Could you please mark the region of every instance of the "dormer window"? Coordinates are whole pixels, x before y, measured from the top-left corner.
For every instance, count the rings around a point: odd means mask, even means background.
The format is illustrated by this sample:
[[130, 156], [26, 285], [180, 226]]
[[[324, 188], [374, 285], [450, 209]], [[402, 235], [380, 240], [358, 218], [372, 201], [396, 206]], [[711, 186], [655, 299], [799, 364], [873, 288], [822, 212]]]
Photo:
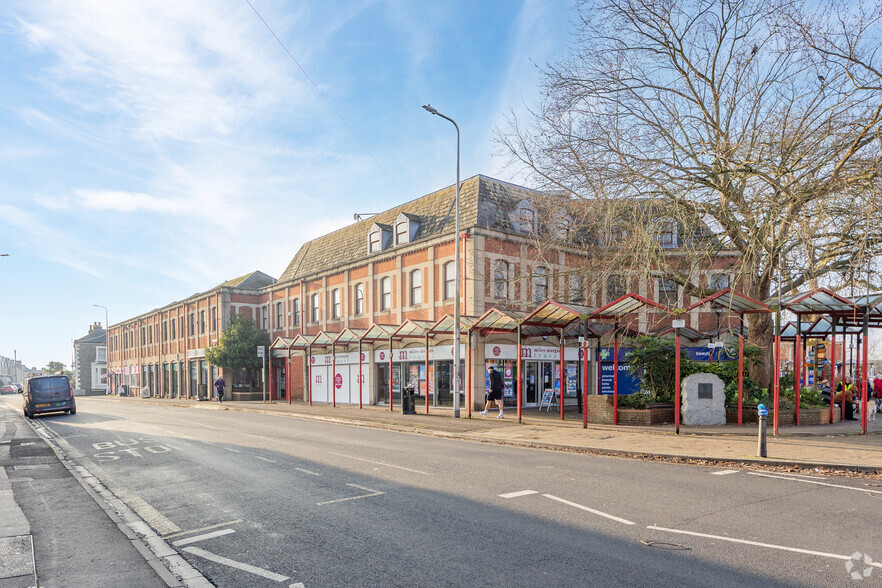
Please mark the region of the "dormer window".
[[417, 230], [419, 226], [419, 221], [417, 217], [404, 213], [398, 215], [395, 224], [395, 244], [400, 245], [412, 242], [416, 235]]
[[675, 222], [671, 220], [658, 221], [657, 227], [658, 235], [658, 242], [660, 247], [665, 249], [677, 247], [677, 226]]
[[392, 237], [392, 229], [390, 226], [378, 223], [374, 223], [371, 227], [368, 236], [368, 253], [378, 253], [388, 248], [391, 243]]
[[568, 241], [569, 239], [573, 223], [572, 217], [566, 214], [557, 213], [555, 216], [553, 229], [555, 238], [561, 241]]
[[512, 225], [515, 231], [526, 234], [536, 234], [536, 212], [529, 200], [525, 200], [521, 201], [511, 214]]

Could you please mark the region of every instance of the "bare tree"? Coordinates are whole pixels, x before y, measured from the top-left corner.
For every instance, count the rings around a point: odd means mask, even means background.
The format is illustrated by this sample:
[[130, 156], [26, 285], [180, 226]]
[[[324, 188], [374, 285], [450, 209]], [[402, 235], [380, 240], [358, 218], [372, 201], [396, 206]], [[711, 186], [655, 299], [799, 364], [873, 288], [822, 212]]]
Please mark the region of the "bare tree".
[[[635, 267], [651, 268], [682, 285], [687, 293], [699, 295], [708, 292], [695, 267], [705, 267], [726, 252], [737, 253], [733, 284], [750, 297], [765, 300], [827, 279], [839, 284], [843, 271], [870, 266], [882, 251], [879, 183], [882, 170], [882, 94], [879, 90], [880, 5], [855, 9], [833, 2], [824, 9], [839, 16], [840, 29], [819, 27], [817, 20], [806, 18], [799, 3], [780, 0], [582, 0], [577, 3], [576, 42], [569, 57], [544, 67], [544, 99], [526, 122], [513, 118], [498, 140], [514, 165], [544, 188], [564, 190], [593, 202], [607, 202], [613, 218], [621, 218], [623, 210], [639, 210], [621, 248]], [[676, 222], [684, 233], [679, 255], [673, 255], [655, 239], [658, 219]], [[774, 331], [768, 315], [750, 320], [750, 340], [769, 350]], [[771, 381], [771, 361], [754, 374], [764, 383]]]

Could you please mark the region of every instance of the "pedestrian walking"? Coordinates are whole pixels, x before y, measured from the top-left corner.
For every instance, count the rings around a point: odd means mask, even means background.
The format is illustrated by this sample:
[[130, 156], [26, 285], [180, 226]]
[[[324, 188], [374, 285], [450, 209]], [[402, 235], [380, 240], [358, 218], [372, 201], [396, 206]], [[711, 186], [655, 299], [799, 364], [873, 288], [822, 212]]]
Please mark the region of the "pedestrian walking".
[[496, 370], [495, 366], [491, 365], [489, 368], [489, 385], [490, 389], [487, 398], [484, 411], [480, 413], [483, 417], [487, 416], [489, 410], [495, 401], [499, 409], [499, 413], [496, 418], [504, 418], [503, 407], [503, 385], [502, 376]]
[[224, 394], [225, 388], [225, 381], [220, 374], [217, 379], [214, 383], [214, 387], [216, 388], [218, 400], [221, 404], [223, 401]]

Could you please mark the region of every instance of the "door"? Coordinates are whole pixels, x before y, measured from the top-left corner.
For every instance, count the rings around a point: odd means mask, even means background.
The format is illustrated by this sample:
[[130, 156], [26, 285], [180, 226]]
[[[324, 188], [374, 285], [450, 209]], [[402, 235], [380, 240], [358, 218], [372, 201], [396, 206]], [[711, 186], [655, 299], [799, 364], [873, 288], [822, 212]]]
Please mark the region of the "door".
[[538, 404], [539, 400], [538, 390], [541, 383], [538, 375], [539, 365], [537, 362], [525, 362], [525, 371], [524, 375], [526, 391], [524, 401], [524, 406], [534, 405]]

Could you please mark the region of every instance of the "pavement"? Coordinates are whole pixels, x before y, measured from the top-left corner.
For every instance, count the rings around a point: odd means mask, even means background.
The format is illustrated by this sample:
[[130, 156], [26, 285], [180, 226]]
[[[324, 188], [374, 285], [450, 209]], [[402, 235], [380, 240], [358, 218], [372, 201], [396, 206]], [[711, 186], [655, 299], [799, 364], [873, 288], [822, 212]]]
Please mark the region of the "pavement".
[[[867, 435], [861, 435], [860, 422], [842, 422], [829, 425], [780, 427], [778, 436], [768, 429], [766, 458], [757, 457], [757, 425], [708, 427], [682, 427], [677, 435], [671, 424], [645, 427], [582, 424], [581, 416], [573, 408], [561, 421], [559, 413], [524, 408], [520, 422], [515, 411], [506, 409], [504, 419], [495, 419], [495, 410], [486, 418], [462, 408], [459, 419], [448, 409], [431, 409], [429, 413], [417, 402], [417, 414], [409, 415], [381, 406], [334, 406], [323, 404], [227, 401], [223, 403], [178, 399], [94, 396], [87, 401], [135, 403], [185, 407], [197, 410], [243, 411], [385, 429], [469, 441], [642, 459], [658, 459], [733, 467], [788, 467], [882, 476], [882, 418], [870, 422]], [[201, 576], [177, 577], [167, 571], [169, 554], [157, 558], [157, 548], [143, 532], [144, 522], [128, 520], [125, 506], [64, 456], [50, 438], [40, 434], [40, 427], [33, 427], [10, 402], [0, 404], [0, 498], [0, 588], [52, 585], [210, 586]], [[57, 537], [70, 525], [72, 516], [79, 536], [88, 535], [89, 541], [76, 541], [72, 554], [59, 554]], [[40, 504], [50, 510], [33, 508], [33, 493], [40, 493]], [[64, 567], [47, 560], [64, 557]], [[71, 584], [71, 574], [78, 574]]]

